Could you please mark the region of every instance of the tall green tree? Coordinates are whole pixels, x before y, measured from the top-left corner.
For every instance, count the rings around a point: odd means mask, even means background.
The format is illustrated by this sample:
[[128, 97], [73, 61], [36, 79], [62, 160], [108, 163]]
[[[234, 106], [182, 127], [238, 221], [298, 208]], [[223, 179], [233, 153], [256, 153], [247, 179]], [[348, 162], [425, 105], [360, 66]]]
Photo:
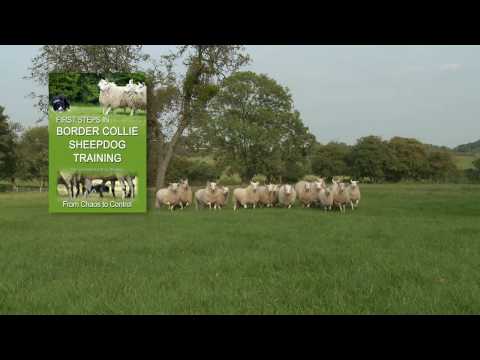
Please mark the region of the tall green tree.
[[399, 181], [408, 179], [413, 180], [425, 179], [428, 175], [427, 146], [414, 138], [392, 137], [389, 142], [388, 145], [394, 156], [396, 161], [395, 166], [390, 172], [389, 177], [393, 180]]
[[472, 164], [476, 170], [480, 172], [480, 158], [475, 159], [472, 163]]
[[352, 149], [348, 157], [348, 162], [352, 172], [355, 177], [371, 177], [374, 181], [391, 180], [388, 175], [395, 171], [396, 163], [396, 159], [389, 146], [388, 143], [377, 136], [367, 136], [359, 139]]
[[434, 150], [429, 153], [427, 159], [428, 165], [427, 172], [428, 176], [431, 180], [438, 181], [444, 181], [452, 179], [460, 174], [456, 166], [452, 155], [449, 151], [439, 150]]
[[[49, 73], [54, 72], [67, 73], [78, 72], [98, 74], [105, 74], [119, 72], [134, 72], [138, 70], [141, 63], [149, 59], [148, 55], [143, 53], [141, 45], [44, 45], [39, 49], [39, 53], [32, 59], [29, 69], [29, 73], [25, 78], [34, 80], [38, 85], [46, 87], [48, 84]], [[39, 94], [34, 92], [30, 93], [31, 97], [37, 100], [36, 107], [40, 110], [43, 115], [41, 121], [48, 113], [48, 95], [44, 94]]]
[[347, 175], [351, 173], [347, 163], [347, 160], [351, 150], [346, 143], [331, 142], [324, 145], [316, 143], [312, 152], [311, 160], [312, 172], [315, 174], [323, 176], [328, 178], [341, 175]]
[[182, 136], [186, 134], [192, 135], [198, 132], [205, 124], [208, 104], [215, 96], [218, 90], [217, 84], [223, 79], [249, 61], [249, 57], [242, 46], [230, 45], [187, 45], [178, 47], [176, 51], [162, 58], [158, 65], [149, 73], [153, 83], [147, 89], [148, 108], [149, 140], [150, 147], [156, 149], [155, 157], [156, 163], [156, 187], [162, 187], [165, 182], [165, 176], [171, 160]]
[[11, 180], [13, 185], [15, 181], [16, 163], [16, 140], [17, 136], [16, 131], [16, 124], [10, 122], [8, 116], [4, 112], [5, 108], [0, 105], [0, 179], [7, 179]]
[[27, 180], [38, 180], [40, 183], [40, 191], [42, 191], [44, 186], [48, 180], [48, 130], [47, 126], [42, 126], [38, 127], [33, 127], [26, 130], [22, 133], [18, 142], [17, 151], [17, 177]]
[[217, 160], [223, 164], [231, 166], [231, 170], [239, 173], [245, 181], [255, 174], [261, 173], [273, 178], [299, 177], [303, 175], [308, 153], [315, 139], [303, 124], [298, 112], [294, 110], [292, 97], [288, 90], [266, 75], [258, 75], [252, 72], [237, 72], [223, 81], [219, 92], [212, 102], [209, 108], [211, 117], [205, 127], [205, 143], [212, 147]]

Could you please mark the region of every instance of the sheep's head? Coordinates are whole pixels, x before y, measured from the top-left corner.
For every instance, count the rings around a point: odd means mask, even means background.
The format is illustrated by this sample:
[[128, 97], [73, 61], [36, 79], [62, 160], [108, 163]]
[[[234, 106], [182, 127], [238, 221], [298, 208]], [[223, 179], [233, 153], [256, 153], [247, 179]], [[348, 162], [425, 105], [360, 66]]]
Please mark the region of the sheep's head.
[[98, 88], [99, 87], [101, 91], [106, 91], [111, 87], [111, 83], [110, 83], [104, 79], [101, 79], [98, 84]]
[[141, 94], [144, 90], [146, 86], [144, 83], [143, 83], [136, 85], [135, 91], [137, 94]]
[[179, 184], [177, 183], [170, 183], [169, 186], [170, 191], [174, 192], [178, 192], [177, 191], [179, 187]]
[[325, 184], [325, 179], [323, 178], [318, 178], [316, 182], [315, 183], [318, 189], [323, 188], [325, 187], [326, 183]]
[[320, 190], [324, 188], [324, 183], [321, 182], [323, 181], [315, 181], [314, 183], [314, 187], [316, 190]]
[[131, 95], [134, 95], [132, 94], [136, 93], [137, 85], [134, 84], [132, 80], [130, 80], [130, 81], [125, 87], [125, 92], [126, 92]]
[[350, 183], [352, 185], [350, 185], [354, 190], [358, 185], [358, 181], [355, 181], [351, 180]]
[[183, 188], [181, 189], [187, 190], [189, 188], [188, 179], [183, 179], [185, 180], [180, 180], [180, 186]]
[[212, 192], [214, 192], [216, 190], [217, 186], [218, 185], [214, 182], [209, 182], [208, 185], [209, 190]]
[[305, 191], [308, 191], [306, 192], [310, 191], [311, 187], [311, 184], [308, 182], [306, 182], [304, 186]]
[[229, 188], [227, 187], [223, 187], [223, 193], [224, 195], [228, 195], [229, 191]]
[[270, 183], [270, 184], [267, 185], [267, 191], [270, 193], [274, 192], [276, 188], [276, 186], [275, 185]]
[[258, 188], [259, 182], [255, 182], [251, 181], [250, 184], [252, 188], [253, 192], [256, 192]]
[[285, 192], [288, 196], [289, 195], [292, 193], [292, 186], [288, 184], [287, 184], [285, 185], [284, 186]]

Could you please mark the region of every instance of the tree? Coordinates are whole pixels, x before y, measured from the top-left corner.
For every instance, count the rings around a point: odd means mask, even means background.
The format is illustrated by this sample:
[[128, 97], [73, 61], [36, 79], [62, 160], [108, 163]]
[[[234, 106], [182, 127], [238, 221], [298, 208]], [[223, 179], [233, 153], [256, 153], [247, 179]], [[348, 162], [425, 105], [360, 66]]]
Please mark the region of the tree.
[[18, 129], [18, 125], [10, 122], [8, 116], [4, 112], [5, 108], [0, 105], [0, 179], [8, 179], [12, 181], [13, 186], [15, 186], [16, 156], [16, 148], [15, 150], [17, 136], [16, 131]]
[[[98, 74], [105, 74], [119, 72], [127, 73], [137, 71], [141, 62], [146, 60], [150, 57], [142, 52], [142, 45], [45, 45], [40, 48], [39, 54], [32, 59], [29, 70], [30, 74], [25, 78], [34, 80], [37, 84], [47, 87], [50, 72], [78, 72]], [[40, 121], [48, 114], [48, 96], [44, 94], [38, 94], [33, 92], [29, 95], [37, 100], [36, 107], [42, 112], [43, 116]]]
[[176, 51], [162, 58], [159, 65], [150, 71], [151, 85], [147, 89], [147, 107], [150, 148], [156, 149], [155, 154], [149, 153], [149, 160], [153, 155], [157, 164], [156, 169], [156, 188], [164, 186], [166, 172], [181, 137], [185, 134], [194, 134], [200, 130], [205, 123], [208, 104], [215, 96], [218, 90], [217, 83], [249, 61], [248, 55], [244, 53], [242, 46], [230, 45], [189, 45], [187, 46], [179, 46]]
[[436, 150], [428, 154], [428, 171], [427, 173], [432, 180], [439, 181], [444, 181], [450, 178], [456, 177], [459, 173], [452, 156], [450, 152], [440, 150]]
[[480, 172], [480, 158], [475, 159], [472, 163], [472, 164], [476, 170]]
[[17, 152], [18, 156], [17, 172], [17, 176], [26, 180], [40, 180], [40, 191], [42, 191], [44, 185], [48, 179], [48, 126], [42, 126], [40, 127], [32, 127], [23, 132], [18, 143], [18, 148]]
[[266, 75], [258, 75], [252, 72], [236, 72], [221, 83], [219, 92], [212, 101], [209, 108], [211, 116], [204, 128], [204, 138], [205, 144], [211, 147], [219, 164], [231, 165], [231, 171], [239, 173], [244, 180], [249, 180], [254, 175], [259, 173], [266, 174], [275, 179], [284, 177], [290, 174], [296, 177], [301, 176], [309, 149], [313, 142], [313, 137], [302, 123], [299, 113], [293, 109], [293, 101], [288, 89], [284, 88]]
[[427, 146], [416, 139], [410, 138], [394, 137], [389, 141], [388, 145], [396, 160], [395, 168], [393, 169], [389, 175], [390, 178], [397, 181], [404, 179], [409, 179], [418, 180], [426, 178], [428, 174]]
[[331, 177], [350, 174], [350, 170], [347, 163], [347, 159], [351, 149], [347, 144], [334, 142], [331, 142], [325, 145], [319, 144], [317, 143], [314, 147], [311, 158], [312, 168], [313, 173], [330, 178]]
[[388, 175], [395, 172], [396, 160], [388, 145], [388, 143], [377, 136], [367, 136], [359, 139], [352, 149], [348, 158], [348, 163], [354, 176], [357, 177], [369, 177], [374, 179], [374, 181], [390, 179]]

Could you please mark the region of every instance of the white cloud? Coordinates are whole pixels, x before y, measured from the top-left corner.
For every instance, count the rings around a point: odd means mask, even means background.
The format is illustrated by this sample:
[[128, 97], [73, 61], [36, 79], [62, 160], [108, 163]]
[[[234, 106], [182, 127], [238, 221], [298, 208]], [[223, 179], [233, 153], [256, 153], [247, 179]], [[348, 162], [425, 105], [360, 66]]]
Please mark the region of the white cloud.
[[450, 71], [454, 72], [458, 70], [462, 67], [462, 65], [457, 63], [452, 63], [450, 64], [442, 64], [440, 67], [441, 70], [444, 71]]

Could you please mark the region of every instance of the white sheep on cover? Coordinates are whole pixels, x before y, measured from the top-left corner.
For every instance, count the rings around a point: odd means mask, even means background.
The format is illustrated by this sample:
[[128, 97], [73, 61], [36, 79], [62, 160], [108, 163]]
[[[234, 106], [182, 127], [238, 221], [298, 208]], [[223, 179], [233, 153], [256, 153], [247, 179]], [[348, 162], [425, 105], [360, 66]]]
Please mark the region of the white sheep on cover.
[[97, 86], [100, 88], [99, 101], [102, 107], [102, 111], [104, 115], [108, 115], [112, 109], [121, 108], [125, 109], [128, 105], [126, 90], [126, 86], [119, 86], [112, 82], [109, 82], [103, 79], [101, 79]]
[[146, 90], [146, 86], [144, 83], [138, 84], [134, 84], [132, 79], [125, 87], [126, 93], [126, 100], [128, 105], [131, 109], [130, 116], [134, 115], [135, 111], [139, 109], [146, 110], [147, 99]]

